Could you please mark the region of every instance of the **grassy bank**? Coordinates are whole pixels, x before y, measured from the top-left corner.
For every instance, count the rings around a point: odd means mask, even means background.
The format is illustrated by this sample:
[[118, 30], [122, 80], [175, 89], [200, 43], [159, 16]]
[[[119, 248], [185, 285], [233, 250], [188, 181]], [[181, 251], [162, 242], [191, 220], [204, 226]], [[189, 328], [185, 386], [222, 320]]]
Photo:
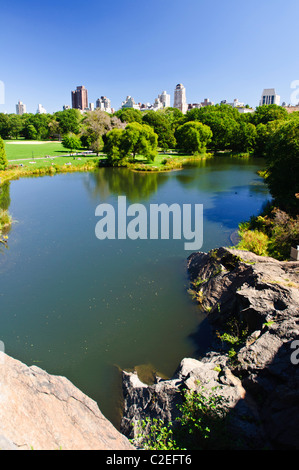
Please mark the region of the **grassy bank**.
[[184, 155], [174, 152], [170, 153], [159, 153], [153, 162], [149, 162], [145, 160], [142, 156], [137, 156], [135, 160], [131, 162], [126, 163], [126, 167], [127, 167], [135, 171], [169, 171], [183, 168], [188, 165], [190, 165], [199, 161], [204, 160], [213, 156], [213, 154], [209, 153], [200, 154], [196, 155]]

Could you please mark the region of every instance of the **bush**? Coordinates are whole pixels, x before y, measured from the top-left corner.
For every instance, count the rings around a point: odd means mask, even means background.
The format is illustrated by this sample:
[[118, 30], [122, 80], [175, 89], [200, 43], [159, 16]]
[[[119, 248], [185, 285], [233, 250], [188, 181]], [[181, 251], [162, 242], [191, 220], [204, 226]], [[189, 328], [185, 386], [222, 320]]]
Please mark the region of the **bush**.
[[8, 161], [6, 155], [5, 147], [4, 142], [0, 136], [0, 170], [5, 170], [8, 164]]
[[268, 236], [264, 233], [257, 230], [246, 230], [244, 231], [240, 231], [239, 234], [241, 236], [241, 240], [238, 245], [238, 249], [250, 251], [258, 255], [264, 256], [268, 256], [268, 245], [269, 241]]
[[241, 240], [237, 248], [251, 251], [257, 254], [270, 256], [280, 260], [288, 260], [290, 256], [290, 250], [292, 246], [295, 247], [299, 244], [299, 216], [294, 217], [276, 207], [266, 207], [263, 213], [256, 217], [252, 217], [249, 222], [240, 224], [239, 229], [239, 233]]
[[187, 390], [183, 391], [182, 400], [182, 405], [178, 406], [180, 414], [175, 423], [170, 422], [166, 424], [163, 420], [146, 418], [139, 426], [140, 434], [131, 442], [137, 447], [148, 450], [172, 450], [229, 448], [229, 439], [225, 432], [226, 428], [227, 405], [225, 399], [213, 389], [208, 391], [201, 387], [201, 390]]

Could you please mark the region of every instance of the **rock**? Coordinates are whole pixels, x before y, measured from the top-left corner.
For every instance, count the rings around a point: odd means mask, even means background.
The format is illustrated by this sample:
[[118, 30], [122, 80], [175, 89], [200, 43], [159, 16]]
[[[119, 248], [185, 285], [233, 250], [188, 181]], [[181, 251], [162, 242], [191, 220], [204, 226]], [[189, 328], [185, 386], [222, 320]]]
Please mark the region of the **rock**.
[[113, 426], [103, 415], [95, 402], [80, 391], [67, 378], [51, 375], [36, 366], [29, 367], [0, 351], [0, 372], [1, 376], [0, 389], [0, 448], [7, 450], [17, 449], [24, 450], [32, 449], [39, 450], [134, 450], [128, 439], [116, 430]]
[[[209, 352], [201, 358], [187, 358], [182, 361], [175, 376], [169, 380], [157, 379], [157, 383], [149, 387], [135, 381], [132, 374], [125, 374], [124, 387], [125, 413], [124, 411], [125, 432], [133, 436], [130, 422], [154, 416], [169, 422], [174, 419], [177, 412], [177, 406], [182, 400], [181, 390], [185, 389], [208, 392], [214, 390], [225, 400], [230, 418], [230, 430], [233, 441], [245, 448], [299, 449], [299, 365], [290, 359], [296, 345], [299, 359], [299, 317], [299, 262], [283, 262], [267, 257], [261, 257], [249, 252], [221, 247], [208, 253], [193, 253], [188, 259], [188, 270], [190, 277], [192, 291], [201, 309], [206, 311], [208, 320], [214, 331], [214, 341]], [[224, 333], [230, 333], [231, 343], [224, 341]], [[134, 403], [133, 409], [128, 405]]]

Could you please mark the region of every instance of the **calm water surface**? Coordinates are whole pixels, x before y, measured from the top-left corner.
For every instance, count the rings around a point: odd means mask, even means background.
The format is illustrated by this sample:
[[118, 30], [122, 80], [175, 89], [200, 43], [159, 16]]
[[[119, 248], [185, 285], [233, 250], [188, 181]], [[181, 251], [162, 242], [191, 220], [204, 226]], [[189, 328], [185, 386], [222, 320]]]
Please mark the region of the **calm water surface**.
[[196, 357], [205, 346], [206, 335], [198, 327], [204, 318], [187, 293], [186, 260], [191, 251], [184, 251], [184, 240], [98, 240], [95, 235], [95, 208], [102, 201], [117, 206], [117, 195], [126, 195], [128, 204], [138, 202], [147, 206], [152, 203], [204, 204], [204, 241], [202, 252], [224, 245], [232, 245], [230, 235], [237, 229], [238, 223], [257, 213], [268, 198], [267, 188], [255, 172], [263, 166], [263, 160], [246, 160], [226, 158], [208, 159], [196, 167], [168, 173], [136, 173], [122, 169], [103, 168], [96, 173], [65, 174], [49, 177], [21, 179], [10, 183], [10, 211], [15, 221], [9, 236], [9, 249], [4, 251], [0, 260], [1, 290], [0, 339], [5, 343], [5, 352], [28, 365], [37, 365], [52, 374], [65, 376], [89, 396], [97, 401], [102, 412], [117, 426], [119, 422], [119, 407], [121, 400], [120, 369], [131, 369], [137, 366], [142, 375], [154, 369], [168, 378], [172, 375], [183, 357]]

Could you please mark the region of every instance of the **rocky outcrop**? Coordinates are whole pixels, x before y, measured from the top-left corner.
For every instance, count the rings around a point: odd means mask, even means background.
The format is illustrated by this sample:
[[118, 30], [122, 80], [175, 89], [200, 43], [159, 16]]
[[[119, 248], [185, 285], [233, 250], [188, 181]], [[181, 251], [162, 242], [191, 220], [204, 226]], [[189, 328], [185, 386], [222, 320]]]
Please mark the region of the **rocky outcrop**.
[[103, 415], [94, 401], [86, 396], [65, 378], [51, 375], [37, 367], [29, 367], [1, 352], [0, 354], [0, 449], [5, 450], [97, 450], [134, 450], [128, 439], [118, 432]]
[[169, 380], [156, 379], [156, 383], [152, 385], [142, 384], [135, 373], [123, 373], [125, 408], [121, 431], [133, 438], [135, 432], [131, 425], [149, 416], [173, 422], [178, 413], [178, 406], [182, 400], [182, 389], [212, 391], [222, 396], [227, 404], [229, 417], [229, 432], [235, 448], [250, 448], [299, 449], [299, 262], [281, 262], [271, 258], [261, 257], [249, 252], [225, 248], [220, 248], [207, 253], [193, 253], [188, 260], [188, 270], [191, 282], [190, 292], [207, 315], [208, 320], [212, 327], [214, 340], [210, 350], [202, 358], [187, 358], [182, 361], [175, 376]]

